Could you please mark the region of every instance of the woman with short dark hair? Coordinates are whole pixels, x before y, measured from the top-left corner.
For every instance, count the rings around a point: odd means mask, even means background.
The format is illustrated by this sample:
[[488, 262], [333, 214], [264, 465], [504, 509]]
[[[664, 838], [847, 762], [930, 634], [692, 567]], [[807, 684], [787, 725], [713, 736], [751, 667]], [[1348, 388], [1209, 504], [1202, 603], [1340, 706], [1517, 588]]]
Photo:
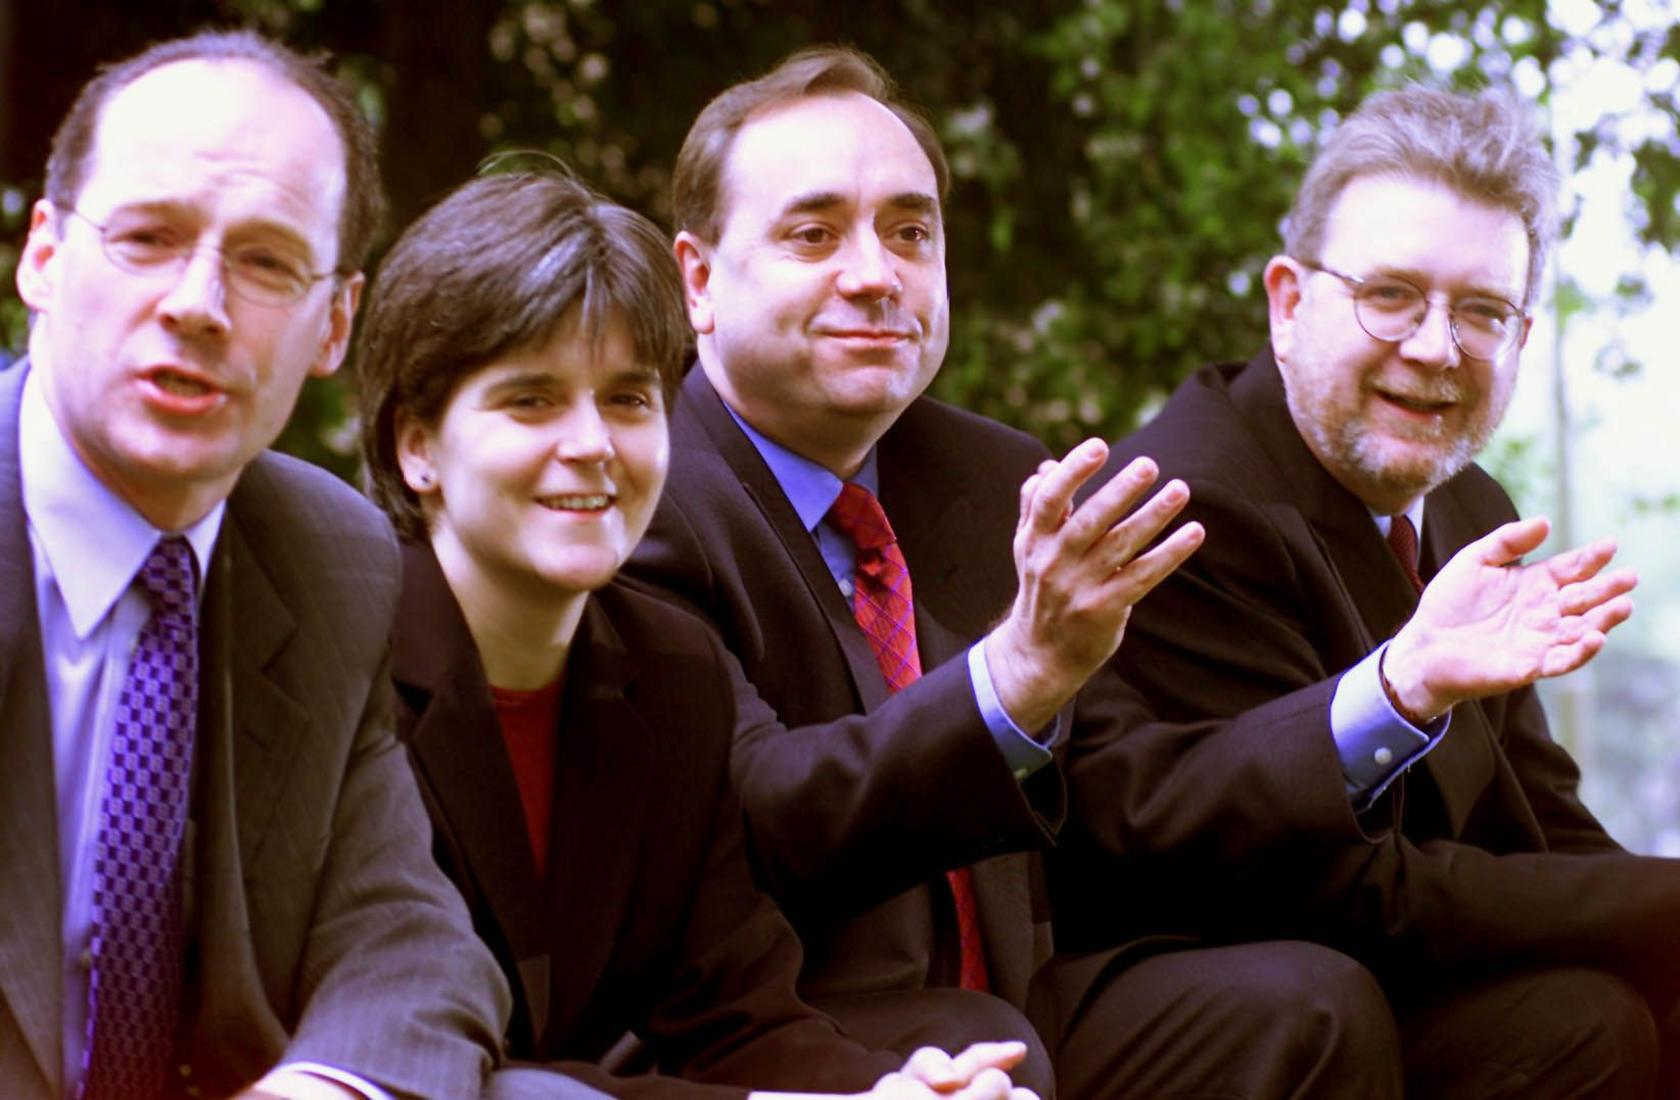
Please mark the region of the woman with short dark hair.
[[[359, 362], [364, 449], [374, 496], [405, 537], [404, 594], [391, 649], [400, 728], [434, 823], [437, 858], [459, 886], [515, 993], [508, 1054], [561, 1073], [519, 1074], [518, 1095], [564, 1094], [575, 1079], [620, 1096], [729, 1096], [720, 1086], [871, 1091], [879, 1097], [1011, 1097], [1004, 1069], [1023, 1054], [1019, 1044], [985, 1044], [956, 1057], [921, 1050], [899, 1069], [896, 1055], [864, 1051], [794, 995], [801, 951], [789, 926], [751, 880], [728, 760], [734, 716], [732, 681], [720, 642], [698, 619], [612, 579], [651, 520], [668, 464], [667, 413], [685, 362], [688, 334], [679, 276], [665, 239], [652, 224], [559, 173], [482, 176], [457, 190], [405, 232], [382, 265], [363, 326]], [[603, 1063], [622, 1056], [630, 1032], [660, 1076], [614, 1075]]]

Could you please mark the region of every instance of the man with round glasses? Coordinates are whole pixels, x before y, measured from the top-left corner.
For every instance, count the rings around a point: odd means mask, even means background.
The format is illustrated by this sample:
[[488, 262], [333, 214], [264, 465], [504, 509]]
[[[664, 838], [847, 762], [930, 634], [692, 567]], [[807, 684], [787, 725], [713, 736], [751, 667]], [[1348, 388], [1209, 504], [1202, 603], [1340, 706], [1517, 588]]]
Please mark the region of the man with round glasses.
[[1183, 384], [1152, 423], [1114, 448], [1111, 470], [1144, 453], [1191, 487], [1186, 514], [1206, 527], [1206, 545], [1135, 608], [1115, 664], [1167, 721], [1237, 720], [1274, 745], [1278, 764], [1236, 782], [1203, 764], [1206, 791], [1223, 790], [1232, 827], [1327, 799], [1344, 799], [1374, 845], [1302, 833], [1240, 863], [1137, 833], [1125, 859], [1114, 858], [1115, 781], [1097, 750], [1068, 764], [1076, 823], [1051, 870], [1061, 949], [1176, 932], [1215, 942], [1302, 937], [1348, 953], [1376, 977], [1392, 1011], [1405, 1095], [1440, 1097], [1652, 1096], [1675, 1028], [1670, 1015], [1680, 980], [1680, 864], [1625, 853], [1579, 801], [1577, 765], [1551, 740], [1533, 682], [1584, 665], [1631, 610], [1632, 571], [1610, 569], [1610, 540], [1524, 565], [1546, 535], [1545, 520], [1519, 521], [1506, 493], [1473, 462], [1508, 408], [1553, 225], [1557, 176], [1528, 110], [1506, 94], [1457, 95], [1415, 87], [1374, 96], [1335, 130], [1306, 176], [1284, 228], [1285, 250], [1265, 267], [1272, 346], [1249, 362], [1206, 368]]

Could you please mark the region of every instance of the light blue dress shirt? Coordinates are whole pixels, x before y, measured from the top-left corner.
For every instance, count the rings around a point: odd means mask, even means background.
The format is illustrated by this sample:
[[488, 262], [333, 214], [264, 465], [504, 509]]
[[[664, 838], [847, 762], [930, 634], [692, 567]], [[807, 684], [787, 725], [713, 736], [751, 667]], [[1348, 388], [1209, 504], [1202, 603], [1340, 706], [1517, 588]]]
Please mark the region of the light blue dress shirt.
[[[150, 613], [149, 603], [133, 581], [158, 539], [165, 536], [100, 481], [75, 454], [46, 405], [37, 370], [24, 383], [19, 422], [20, 480], [33, 564], [52, 731], [59, 859], [62, 889], [62, 1067], [66, 1098], [78, 1096], [85, 1052], [92, 916], [93, 862], [103, 784], [116, 707], [132, 653]], [[205, 571], [225, 514], [225, 501], [183, 532], [194, 553], [202, 600]], [[296, 1062], [285, 1068], [332, 1079], [376, 1100], [387, 1098], [376, 1086], [331, 1067]]]
[[[1412, 725], [1397, 713], [1381, 686], [1380, 665], [1388, 646], [1387, 641], [1343, 675], [1333, 695], [1329, 720], [1346, 780], [1347, 790], [1357, 809], [1368, 808], [1402, 772], [1421, 759], [1442, 740], [1450, 724], [1450, 711], [1422, 730]], [[1421, 539], [1424, 516], [1422, 499], [1407, 513]], [[1372, 516], [1385, 540], [1392, 520], [1385, 515]]]
[[[1367, 808], [1397, 777], [1439, 743], [1450, 722], [1450, 715], [1441, 717], [1426, 730], [1419, 730], [1398, 715], [1380, 686], [1380, 664], [1387, 642], [1344, 674], [1332, 697], [1330, 721], [1348, 792], [1357, 809]], [[767, 438], [729, 409], [730, 413], [766, 463], [806, 529], [812, 533], [825, 563], [848, 602], [852, 597], [856, 564], [856, 544], [826, 518], [844, 483], [833, 472]], [[1052, 760], [1046, 745], [1052, 743], [1059, 730], [1059, 718], [1041, 742], [1019, 729], [998, 701], [986, 663], [983, 639], [968, 649], [967, 659], [976, 700], [986, 725], [1017, 778], [1022, 780]], [[873, 448], [852, 480], [878, 496], [879, 482], [876, 453]], [[1421, 500], [1409, 514], [1421, 536], [1423, 510]], [[1379, 528], [1386, 538], [1389, 517], [1375, 516]]]
[[[730, 409], [731, 415], [764, 460], [808, 532], [813, 535], [823, 560], [849, 603], [855, 587], [856, 544], [826, 518], [845, 483], [831, 471], [763, 436]], [[1038, 740], [1019, 728], [1006, 712], [997, 697], [986, 663], [983, 638], [968, 649], [967, 661], [976, 702], [986, 726], [1016, 779], [1022, 781], [1051, 762], [1053, 756], [1046, 745], [1053, 744], [1059, 730], [1059, 718]], [[872, 448], [859, 471], [850, 480], [879, 496], [879, 480], [876, 451]]]

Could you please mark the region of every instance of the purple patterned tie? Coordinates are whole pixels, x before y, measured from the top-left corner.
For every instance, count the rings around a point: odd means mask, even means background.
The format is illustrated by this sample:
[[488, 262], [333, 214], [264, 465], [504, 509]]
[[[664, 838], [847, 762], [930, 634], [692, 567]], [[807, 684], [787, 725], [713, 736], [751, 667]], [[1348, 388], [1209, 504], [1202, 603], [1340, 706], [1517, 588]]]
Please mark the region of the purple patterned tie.
[[187, 805], [197, 704], [197, 658], [194, 563], [190, 545], [181, 537], [162, 538], [135, 578], [151, 600], [152, 612], [136, 643], [117, 706], [101, 802], [94, 866], [92, 966], [89, 983], [88, 1041], [83, 1089], [84, 1100], [155, 1100], [162, 1092], [168, 1072], [179, 1010], [182, 942], [179, 861]]

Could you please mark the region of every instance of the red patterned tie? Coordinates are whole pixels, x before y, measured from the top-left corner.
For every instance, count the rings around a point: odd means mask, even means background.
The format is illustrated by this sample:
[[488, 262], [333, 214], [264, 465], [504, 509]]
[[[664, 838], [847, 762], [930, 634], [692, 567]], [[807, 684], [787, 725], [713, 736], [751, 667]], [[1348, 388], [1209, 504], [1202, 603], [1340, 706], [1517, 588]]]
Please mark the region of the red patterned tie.
[[[854, 542], [858, 550], [852, 607], [855, 619], [869, 641], [890, 691], [897, 692], [919, 678], [922, 672], [915, 631], [913, 594], [907, 565], [885, 513], [874, 495], [858, 484], [846, 483], [828, 515], [837, 528]], [[947, 872], [957, 917], [961, 952], [961, 988], [988, 991], [989, 979], [982, 945], [971, 874], [967, 867]]]
[[1419, 555], [1419, 540], [1411, 520], [1404, 514], [1398, 514], [1392, 517], [1387, 539], [1388, 544], [1414, 588], [1420, 595], [1425, 587], [1418, 569]]

